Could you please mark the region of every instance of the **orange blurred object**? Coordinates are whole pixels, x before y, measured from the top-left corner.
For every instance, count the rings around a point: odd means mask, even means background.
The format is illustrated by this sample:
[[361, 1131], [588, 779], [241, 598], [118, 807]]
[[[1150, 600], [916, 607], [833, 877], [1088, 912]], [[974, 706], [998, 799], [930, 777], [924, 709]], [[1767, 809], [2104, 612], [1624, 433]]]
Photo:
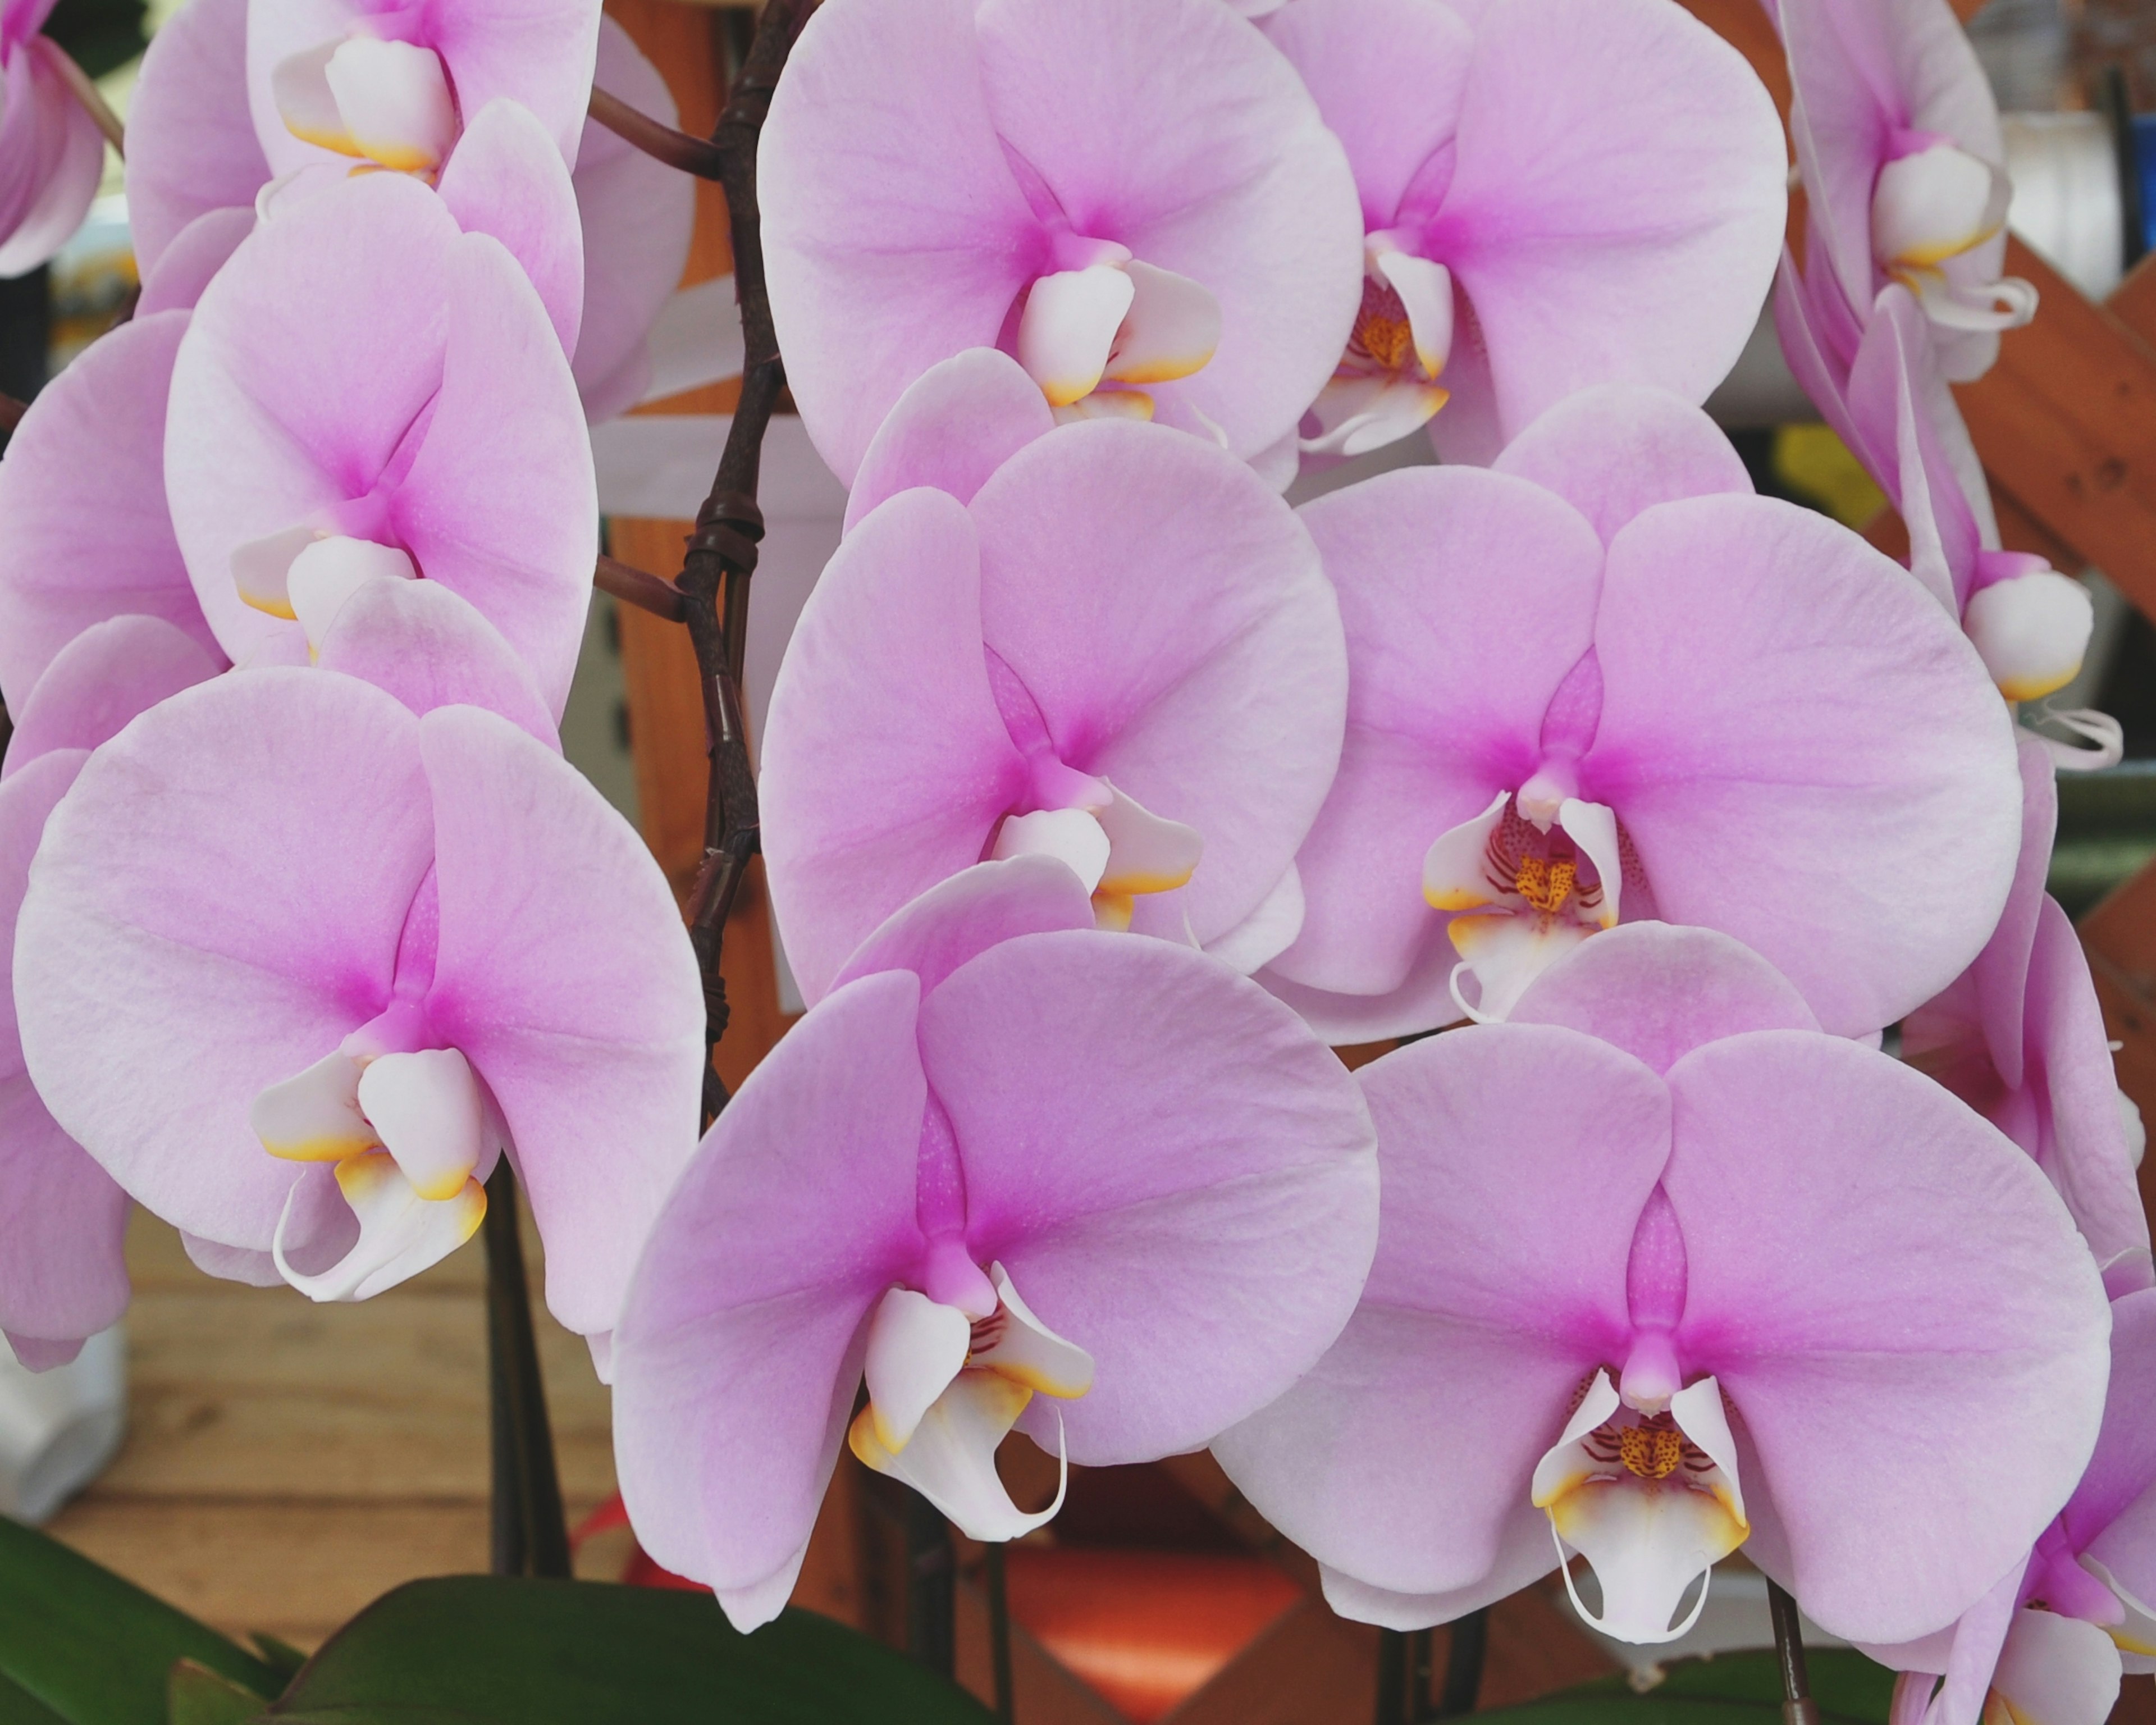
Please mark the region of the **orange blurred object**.
[[1265, 1558], [1236, 1554], [1020, 1546], [1008, 1551], [1008, 1594], [1012, 1618], [1064, 1665], [1136, 1725], [1152, 1725], [1208, 1681], [1302, 1596], [1291, 1579]]

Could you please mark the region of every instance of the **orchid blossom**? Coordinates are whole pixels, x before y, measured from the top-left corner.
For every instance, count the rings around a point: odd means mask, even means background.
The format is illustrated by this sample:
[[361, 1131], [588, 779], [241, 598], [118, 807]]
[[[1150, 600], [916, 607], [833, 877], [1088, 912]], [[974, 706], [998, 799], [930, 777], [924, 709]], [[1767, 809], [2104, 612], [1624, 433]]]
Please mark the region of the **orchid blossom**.
[[[519, 104], [501, 97], [464, 112], [455, 146], [432, 178], [464, 229], [494, 234], [527, 269], [564, 341], [590, 418], [610, 418], [639, 399], [648, 379], [647, 336], [683, 271], [694, 218], [693, 182], [588, 121], [566, 180], [559, 150], [545, 125]], [[128, 191], [137, 256], [145, 275], [145, 304], [187, 306], [254, 224], [256, 201], [274, 178], [246, 108], [246, 0], [192, 0], [156, 38], [146, 59], [131, 118]], [[613, 20], [601, 18], [596, 49], [599, 84], [662, 123], [676, 117], [665, 82]], [[339, 181], [342, 157], [317, 158], [282, 177], [271, 207]]]
[[48, 261], [80, 228], [100, 182], [106, 142], [99, 124], [69, 84], [71, 80], [87, 81], [61, 49], [39, 33], [56, 0], [6, 0], [0, 6], [0, 277], [18, 278]]
[[2055, 1185], [2080, 1227], [2114, 1297], [2155, 1284], [2148, 1223], [2137, 1184], [2126, 1120], [2133, 1106], [2117, 1086], [2107, 1034], [2085, 957], [2069, 918], [2044, 889], [2056, 824], [2057, 798], [2051, 759], [2040, 740], [2025, 734], [2020, 748], [2025, 788], [2022, 850], [2013, 888], [1997, 930], [1967, 971], [1938, 997], [1909, 1014], [1902, 1026], [1902, 1055], [1982, 1112], [2032, 1157]]
[[642, 1256], [615, 1343], [618, 1476], [640, 1541], [663, 1566], [710, 1584], [742, 1629], [775, 1617], [793, 1586], [839, 1445], [924, 1493], [972, 1538], [1016, 1538], [1054, 1513], [1019, 1510], [996, 1477], [993, 1451], [1014, 1425], [1067, 1462], [1124, 1464], [1191, 1450], [1273, 1399], [1324, 1352], [1353, 1306], [1377, 1235], [1377, 1175], [1368, 1117], [1339, 1063], [1264, 991], [1195, 952], [1096, 932], [1085, 888], [1053, 859], [1028, 856], [968, 870], [909, 906], [855, 953], [834, 988], [750, 1076], [675, 1190]]
[[833, 471], [850, 484], [875, 429], [907, 387], [935, 363], [980, 345], [1014, 354], [1060, 416], [1152, 419], [1199, 434], [1244, 459], [1272, 454], [1291, 477], [1295, 425], [1339, 357], [1359, 295], [1354, 187], [1342, 152], [1293, 74], [1252, 26], [1214, 0], [827, 0], [801, 33], [762, 136], [758, 186], [773, 311], [806, 427]]
[[[1785, 253], [1774, 305], [1778, 331], [1793, 372], [1836, 433], [1893, 502], [1909, 529], [1911, 570], [1964, 626], [2007, 700], [2039, 701], [2064, 687], [2079, 673], [2093, 624], [2093, 604], [2083, 584], [2051, 567], [2041, 556], [2004, 551], [1984, 471], [1943, 373], [1917, 299], [1897, 282], [1881, 289], [1869, 320], [1859, 330], [1825, 271], [1799, 275]], [[2081, 711], [2048, 715], [2097, 742], [2095, 750], [2051, 745], [2061, 765], [2084, 768], [2112, 764], [2118, 758], [2119, 726], [2101, 713]]]
[[279, 0], [279, 4], [250, 6], [246, 35], [246, 85], [255, 129], [273, 172], [281, 174], [336, 157], [423, 176], [438, 170], [454, 147], [461, 126], [497, 98], [512, 100], [533, 112], [571, 167], [575, 165], [593, 80], [600, 11], [599, 0]]
[[[182, 1230], [195, 1261], [215, 1273], [262, 1283], [283, 1279], [318, 1300], [361, 1299], [424, 1270], [469, 1236], [484, 1213], [483, 1181], [502, 1151], [511, 1155], [547, 1245], [547, 1301], [568, 1327], [600, 1339], [612, 1328], [637, 1248], [694, 1143], [705, 1046], [697, 970], [666, 882], [634, 832], [544, 743], [469, 698], [546, 716], [511, 655], [489, 656], [485, 624], [454, 595], [388, 580], [354, 595], [325, 644], [323, 669], [266, 668], [226, 677], [170, 699], [94, 754], [48, 823], [17, 929], [14, 980], [24, 1059], [45, 1106], [132, 1198]], [[327, 665], [343, 654], [396, 685], [393, 695]], [[376, 606], [379, 628], [352, 633], [355, 611]]]
[[[33, 1088], [23, 1064], [12, 990], [0, 987], [0, 1331], [17, 1358], [36, 1370], [70, 1361], [85, 1339], [118, 1320], [130, 1297], [122, 1244], [129, 1204], [122, 1190], [56, 1123]], [[215, 675], [223, 661], [172, 624], [151, 616], [120, 616], [91, 625], [56, 655], [29, 693], [10, 707], [15, 726], [0, 772], [0, 952], [11, 952], [32, 860], [50, 811], [74, 783], [90, 752], [163, 698]]]
[[1292, 939], [1301, 908], [1293, 858], [1332, 781], [1348, 687], [1336, 603], [1308, 537], [1287, 507], [1242, 463], [1158, 426], [1102, 423], [1055, 429], [1029, 377], [1005, 356], [978, 351], [927, 373], [908, 392], [863, 461], [861, 501], [895, 491], [856, 521], [805, 606], [774, 689], [762, 744], [765, 848], [774, 904], [793, 972], [813, 1002], [875, 924], [926, 888], [981, 860], [1036, 850], [1063, 858], [1093, 893], [1102, 923], [1207, 947], [1247, 971]]
[[525, 656], [554, 711], [561, 711], [582, 642], [598, 528], [591, 454], [572, 377], [540, 295], [509, 252], [486, 234], [462, 234], [440, 196], [402, 177], [377, 173], [301, 199], [259, 227], [204, 291], [173, 367], [164, 465], [173, 524], [204, 614], [227, 652], [239, 663], [303, 662], [337, 604], [360, 581], [378, 573], [439, 581], [470, 600]]
[[1861, 328], [1881, 288], [1892, 280], [1909, 289], [1923, 311], [1944, 376], [1958, 382], [1981, 377], [1996, 357], [1999, 331], [2029, 322], [2035, 310], [2035, 291], [2024, 280], [2001, 277], [2010, 193], [1998, 111], [1987, 78], [1948, 0], [1774, 0], [1794, 86], [1789, 125], [1807, 198], [1807, 275], [1820, 293], [1839, 292], [1851, 320]]
[[1509, 446], [1492, 471], [1444, 467], [1388, 474], [1313, 501], [1301, 511], [1339, 594], [1351, 664], [1348, 721], [1338, 777], [1297, 860], [1306, 909], [1297, 942], [1273, 960], [1265, 978], [1329, 1039], [1352, 1042], [1428, 1029], [1461, 1013], [1501, 1018], [1543, 965], [1620, 920], [1653, 918], [1722, 929], [1778, 964], [1835, 1033], [1869, 1034], [1938, 991], [1973, 958], [1998, 921], [2017, 855], [2019, 793], [2011, 721], [1966, 639], [1905, 571], [1824, 516], [1753, 495], [1737, 455], [1700, 411], [1659, 392], [1611, 385], [1570, 398]]
[[1948, 1630], [1903, 1645], [1866, 1645], [1871, 1656], [1905, 1673], [1896, 1691], [1892, 1725], [2102, 1725], [2119, 1698], [2121, 1676], [2156, 1672], [2156, 1290], [2143, 1289], [2113, 1303], [2110, 1385], [2095, 1453], [2068, 1503], [2027, 1554]]
[[1327, 1597], [1344, 1615], [1404, 1629], [1449, 1620], [1522, 1587], [1578, 1552], [1601, 1584], [1597, 1627], [1635, 1643], [1671, 1640], [1698, 1619], [1712, 1563], [1740, 1547], [1830, 1633], [1876, 1641], [1929, 1635], [1971, 1606], [2064, 1507], [2092, 1452], [2104, 1401], [2109, 1317], [2098, 1276], [2064, 1208], [2029, 1158], [1921, 1074], [1852, 1041], [1821, 1034], [1797, 992], [1757, 956], [1713, 932], [1640, 926], [1589, 943], [1530, 988], [1507, 1024], [1471, 1027], [1407, 1046], [1358, 1072], [1378, 1128], [1384, 1202], [1378, 1254], [1360, 1307], [1330, 1354], [1279, 1402], [1216, 1441], [1214, 1450], [1255, 1507], [1324, 1566]]
[[0, 697], [18, 714], [55, 656], [85, 629], [121, 614], [152, 615], [182, 631], [222, 664], [224, 657], [198, 603], [172, 526], [163, 481], [166, 411], [173, 361], [188, 323], [188, 313], [169, 311], [136, 316], [91, 345], [41, 392], [9, 439], [0, 474]]
[[1445, 458], [1486, 462], [1512, 435], [1571, 391], [1600, 382], [1652, 383], [1698, 402], [1727, 373], [1750, 332], [1771, 279], [1785, 218], [1784, 146], [1772, 101], [1738, 52], [1671, 0], [1509, 0], [1455, 7], [1440, 0], [1290, 0], [1266, 20], [1266, 32], [1299, 70], [1354, 167], [1365, 231], [1363, 303], [1332, 379], [1317, 398], [1303, 449], [1351, 457], [1405, 437], [1426, 423]]

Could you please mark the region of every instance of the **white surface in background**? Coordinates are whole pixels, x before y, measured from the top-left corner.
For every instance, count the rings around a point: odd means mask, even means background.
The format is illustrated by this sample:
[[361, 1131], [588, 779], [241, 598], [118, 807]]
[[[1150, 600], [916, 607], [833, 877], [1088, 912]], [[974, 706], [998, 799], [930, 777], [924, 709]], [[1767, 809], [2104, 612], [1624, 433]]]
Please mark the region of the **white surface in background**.
[[123, 1330], [118, 1325], [88, 1339], [76, 1361], [41, 1373], [28, 1372], [0, 1342], [0, 1512], [33, 1524], [42, 1523], [101, 1471], [117, 1450], [124, 1432], [126, 1399], [126, 1351]]
[[744, 347], [732, 275], [677, 290], [662, 307], [647, 338], [652, 376], [642, 400], [654, 401], [739, 375], [743, 369]]
[[2008, 215], [2010, 228], [2089, 297], [2101, 301], [2117, 287], [2123, 275], [2123, 218], [2118, 163], [2109, 127], [2101, 114], [2085, 112], [2010, 113], [2002, 116], [2008, 172], [2015, 189]]

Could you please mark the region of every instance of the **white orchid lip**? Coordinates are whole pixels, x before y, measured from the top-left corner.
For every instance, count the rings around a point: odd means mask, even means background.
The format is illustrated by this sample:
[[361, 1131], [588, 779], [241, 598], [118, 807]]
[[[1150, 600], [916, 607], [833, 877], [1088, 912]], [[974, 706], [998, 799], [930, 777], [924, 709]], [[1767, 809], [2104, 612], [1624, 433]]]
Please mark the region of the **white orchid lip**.
[[1120, 244], [1074, 241], [1065, 246], [1066, 266], [1037, 277], [1028, 291], [1016, 331], [1015, 357], [1038, 385], [1060, 420], [1110, 417], [1150, 420], [1155, 405], [1146, 388], [1192, 376], [1209, 362], [1222, 337], [1222, 316], [1218, 300], [1199, 282], [1135, 259]]
[[420, 573], [410, 556], [403, 549], [304, 522], [241, 545], [230, 556], [235, 585], [244, 603], [266, 614], [300, 623], [311, 653], [316, 652], [336, 615], [359, 589], [375, 578], [416, 579]]
[[317, 1272], [296, 1270], [287, 1258], [286, 1238], [300, 1192], [296, 1183], [279, 1221], [271, 1250], [280, 1272], [290, 1285], [318, 1301], [364, 1299], [430, 1266], [469, 1239], [485, 1215], [485, 1194], [476, 1177], [489, 1150], [486, 1106], [476, 1076], [459, 1050], [424, 1048], [373, 1054], [362, 1032], [300, 1073], [259, 1093], [250, 1110], [250, 1125], [269, 1154], [290, 1161], [334, 1163], [337, 1184], [358, 1224], [358, 1240], [336, 1263]]
[[1911, 136], [1913, 147], [1882, 166], [1875, 184], [1871, 213], [1872, 250], [1881, 272], [1910, 289], [1929, 318], [1945, 327], [1972, 331], [1999, 331], [2026, 324], [2035, 314], [2037, 296], [2032, 285], [2016, 278], [1979, 279], [1958, 265], [2004, 228], [2013, 188], [2004, 171], [1941, 137]]
[[2010, 701], [2036, 700], [2063, 688], [2079, 673], [2093, 629], [2094, 608], [2091, 595], [2083, 583], [2045, 565], [1998, 578], [1973, 592], [1964, 609], [1964, 627], [2001, 692]]
[[1619, 919], [1622, 884], [1622, 844], [1614, 810], [1572, 796], [1556, 797], [1547, 823], [1532, 819], [1528, 800], [1543, 776], [1539, 774], [1518, 793], [1501, 790], [1481, 814], [1441, 834], [1425, 855], [1422, 884], [1424, 900], [1433, 909], [1453, 914], [1447, 931], [1465, 971], [1477, 981], [1480, 999], [1471, 1004], [1461, 994], [1455, 975], [1455, 1000], [1469, 1016], [1480, 1019], [1502, 1019], [1539, 973], [1592, 934], [1614, 926]]
[[865, 1464], [921, 1491], [970, 1538], [997, 1542], [1014, 1539], [1045, 1524], [1060, 1509], [1067, 1482], [1068, 1455], [1059, 1441], [1060, 1484], [1054, 1501], [1040, 1512], [1024, 1512], [1013, 1502], [994, 1471], [995, 1451], [1036, 1393], [1065, 1400], [1082, 1397], [1092, 1386], [1094, 1363], [1085, 1350], [1051, 1331], [1024, 1305], [1000, 1262], [988, 1271], [998, 1301], [993, 1313], [978, 1318], [902, 1286], [888, 1290], [871, 1317], [864, 1370], [870, 1399], [850, 1427], [849, 1445]]
[[1034, 854], [1051, 855], [1069, 865], [1093, 897], [1096, 920], [1104, 928], [1127, 929], [1132, 919], [1135, 897], [1175, 890], [1188, 882], [1203, 855], [1203, 837], [1190, 826], [1156, 815], [1105, 780], [1072, 773], [1077, 787], [1071, 805], [1006, 816], [998, 830], [991, 852], [992, 860]]
[[272, 95], [289, 131], [305, 142], [398, 172], [426, 174], [438, 167], [449, 154], [458, 132], [455, 102], [440, 55], [421, 44], [357, 34], [302, 51], [278, 64], [272, 74]]
[[[1741, 1546], [1750, 1531], [1738, 1483], [1736, 1453], [1718, 1386], [1712, 1377], [1704, 1377], [1671, 1395], [1666, 1411], [1649, 1414], [1627, 1405], [1605, 1369], [1599, 1369], [1559, 1439], [1538, 1462], [1531, 1488], [1532, 1502], [1548, 1514], [1567, 1587], [1584, 1620], [1617, 1639], [1645, 1645], [1670, 1641], [1688, 1632], [1705, 1609], [1711, 1566]], [[1600, 1615], [1589, 1611], [1578, 1593], [1568, 1560], [1574, 1550], [1587, 1558], [1603, 1590]], [[1700, 1591], [1682, 1621], [1675, 1620], [1684, 1596], [1696, 1581]]]

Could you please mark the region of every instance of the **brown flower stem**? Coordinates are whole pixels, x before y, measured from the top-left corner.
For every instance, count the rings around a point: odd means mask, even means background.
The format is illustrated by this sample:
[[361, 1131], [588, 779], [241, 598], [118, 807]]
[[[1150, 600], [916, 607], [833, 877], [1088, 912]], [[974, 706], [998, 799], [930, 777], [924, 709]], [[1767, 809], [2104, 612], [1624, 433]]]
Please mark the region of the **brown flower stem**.
[[590, 119], [657, 161], [698, 177], [716, 180], [721, 178], [721, 155], [711, 142], [679, 131], [646, 115], [620, 99], [594, 86], [588, 110]]
[[686, 603], [680, 589], [672, 583], [601, 553], [597, 561], [593, 583], [598, 589], [622, 601], [672, 622], [685, 621]]
[[1783, 1715], [1784, 1725], [1820, 1725], [1819, 1710], [1810, 1694], [1799, 1607], [1792, 1595], [1770, 1579], [1768, 1589], [1776, 1648], [1784, 1692]]
[[58, 69], [71, 92], [96, 124], [116, 152], [126, 158], [123, 122], [106, 102], [90, 77], [73, 59], [54, 44]]

